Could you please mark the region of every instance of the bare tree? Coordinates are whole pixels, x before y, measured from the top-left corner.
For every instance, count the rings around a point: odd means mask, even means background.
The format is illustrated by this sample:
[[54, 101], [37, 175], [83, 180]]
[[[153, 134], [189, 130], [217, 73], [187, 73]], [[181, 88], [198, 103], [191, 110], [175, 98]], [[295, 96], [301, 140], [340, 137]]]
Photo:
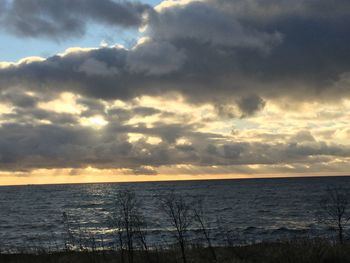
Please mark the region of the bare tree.
[[203, 235], [207, 243], [209, 249], [212, 255], [213, 262], [217, 262], [217, 258], [215, 250], [213, 246], [212, 247], [211, 237], [210, 224], [205, 215], [203, 207], [203, 201], [202, 199], [198, 199], [196, 203], [193, 207], [193, 211], [194, 221], [198, 226], [200, 231]]
[[187, 239], [187, 235], [188, 229], [192, 222], [193, 218], [190, 202], [186, 200], [184, 196], [177, 194], [173, 192], [170, 192], [160, 196], [160, 200], [161, 208], [170, 221], [171, 225], [175, 228], [175, 236], [181, 251], [183, 263], [187, 263], [186, 252]]
[[323, 214], [320, 215], [319, 220], [324, 223], [336, 229], [338, 233], [338, 239], [339, 243], [343, 244], [344, 240], [344, 228], [348, 222], [350, 218], [349, 196], [348, 195], [343, 188], [339, 187], [331, 187], [333, 188], [328, 188], [326, 194], [322, 199], [320, 204], [323, 211]]
[[124, 257], [124, 248], [123, 233], [122, 220], [120, 216], [115, 216], [113, 220], [112, 221], [112, 225], [116, 228], [117, 244], [117, 249], [119, 250], [120, 254], [120, 259], [121, 263], [123, 263], [125, 262]]
[[132, 263], [134, 258], [134, 252], [136, 236], [140, 229], [141, 219], [141, 205], [139, 201], [138, 201], [134, 192], [129, 190], [122, 190], [117, 194], [116, 203], [116, 211], [114, 221], [117, 228], [117, 232], [121, 251], [122, 262], [124, 262], [123, 251], [125, 246], [127, 251], [128, 257], [128, 262]]
[[145, 252], [146, 256], [148, 262], [151, 263], [152, 261], [149, 251], [149, 247], [147, 243], [147, 232], [145, 229], [147, 228], [147, 224], [146, 221], [142, 215], [138, 215], [140, 216], [136, 217], [136, 235], [141, 245], [141, 249]]

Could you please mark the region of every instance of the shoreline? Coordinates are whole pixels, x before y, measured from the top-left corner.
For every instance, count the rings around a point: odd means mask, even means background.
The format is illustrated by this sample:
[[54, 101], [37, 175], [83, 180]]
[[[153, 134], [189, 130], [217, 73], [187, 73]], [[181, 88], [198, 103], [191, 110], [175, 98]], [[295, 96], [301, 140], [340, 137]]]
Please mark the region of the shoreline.
[[[275, 262], [284, 263], [296, 262], [301, 263], [311, 263], [350, 262], [350, 243], [338, 244], [325, 239], [293, 239], [285, 241], [265, 242], [247, 245], [234, 246], [214, 247], [217, 257], [216, 262], [212, 257], [209, 247], [194, 245], [188, 247], [187, 252], [188, 262], [196, 263], [217, 262], [227, 263], [231, 262], [238, 263], [271, 263]], [[53, 262], [66, 263], [70, 262], [81, 263], [110, 263], [114, 262], [127, 263], [126, 251], [104, 250], [66, 251], [45, 251], [44, 249], [33, 252], [25, 252], [10, 254], [6, 254], [0, 253], [0, 262], [5, 263], [40, 263]], [[146, 251], [138, 249], [134, 251], [133, 263], [173, 263], [182, 262], [180, 250], [174, 248], [159, 248]]]

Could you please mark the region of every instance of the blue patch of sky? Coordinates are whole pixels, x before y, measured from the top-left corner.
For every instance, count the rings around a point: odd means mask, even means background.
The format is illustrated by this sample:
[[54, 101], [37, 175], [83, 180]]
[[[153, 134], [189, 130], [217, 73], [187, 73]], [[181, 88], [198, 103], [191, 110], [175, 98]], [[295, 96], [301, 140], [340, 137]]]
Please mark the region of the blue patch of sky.
[[[10, 34], [4, 30], [0, 30], [0, 61], [5, 61], [14, 62], [26, 57], [33, 56], [48, 57], [61, 52], [71, 47], [99, 47], [103, 41], [109, 45], [121, 44], [126, 47], [130, 47], [134, 45], [139, 35], [138, 29], [125, 29], [104, 25], [88, 24], [86, 34], [82, 37], [71, 37], [63, 40], [57, 41], [50, 39], [39, 37], [41, 38], [26, 38], [20, 37]], [[154, 6], [160, 3], [160, 0], [145, 0], [147, 1], [140, 1]]]
[[126, 30], [104, 27], [100, 25], [90, 25], [89, 29], [83, 37], [76, 37], [78, 38], [71, 37], [65, 40], [56, 41], [54, 40], [42, 38], [22, 38], [3, 32], [0, 33], [0, 61], [17, 61], [25, 57], [32, 56], [48, 57], [61, 52], [70, 47], [99, 47], [102, 41], [109, 45], [120, 44], [126, 47], [132, 46], [135, 42], [139, 33], [137, 30]]

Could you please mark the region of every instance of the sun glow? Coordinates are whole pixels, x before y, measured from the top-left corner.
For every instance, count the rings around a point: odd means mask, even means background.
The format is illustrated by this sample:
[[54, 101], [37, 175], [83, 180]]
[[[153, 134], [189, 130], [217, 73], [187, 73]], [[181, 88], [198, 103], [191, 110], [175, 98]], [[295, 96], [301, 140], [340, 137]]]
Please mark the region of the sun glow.
[[42, 102], [38, 104], [38, 107], [49, 111], [53, 111], [59, 113], [61, 113], [80, 114], [84, 108], [84, 107], [76, 103], [78, 96], [72, 93], [67, 92], [61, 93], [58, 99], [53, 100], [46, 102]]
[[92, 117], [86, 118], [81, 118], [80, 121], [81, 125], [86, 126], [91, 126], [91, 127], [99, 129], [108, 124], [108, 120], [107, 122], [102, 116], [97, 115]]

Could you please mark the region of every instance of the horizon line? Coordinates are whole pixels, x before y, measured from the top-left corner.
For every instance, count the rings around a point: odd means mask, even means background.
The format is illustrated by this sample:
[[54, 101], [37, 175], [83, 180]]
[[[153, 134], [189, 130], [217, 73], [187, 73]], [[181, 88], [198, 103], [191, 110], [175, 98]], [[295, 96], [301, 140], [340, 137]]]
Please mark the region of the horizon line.
[[245, 180], [249, 180], [272, 179], [288, 179], [323, 178], [328, 178], [335, 177], [333, 178], [342, 177], [350, 177], [350, 174], [338, 174], [332, 175], [328, 174], [324, 175], [319, 174], [315, 175], [299, 175], [293, 174], [291, 175], [279, 175], [273, 176], [275, 175], [269, 175], [246, 177], [234, 177], [230, 178], [226, 177], [218, 178], [192, 178], [186, 179], [182, 178], [176, 179], [177, 178], [171, 179], [140, 180], [120, 181], [98, 181], [92, 182], [94, 181], [88, 182], [68, 182], [46, 183], [39, 183], [17, 184], [0, 184], [0, 187], [25, 186], [33, 186], [66, 185], [71, 185], [94, 184], [116, 184], [139, 183], [146, 183], [169, 182], [177, 182], [200, 181], [212, 181]]

